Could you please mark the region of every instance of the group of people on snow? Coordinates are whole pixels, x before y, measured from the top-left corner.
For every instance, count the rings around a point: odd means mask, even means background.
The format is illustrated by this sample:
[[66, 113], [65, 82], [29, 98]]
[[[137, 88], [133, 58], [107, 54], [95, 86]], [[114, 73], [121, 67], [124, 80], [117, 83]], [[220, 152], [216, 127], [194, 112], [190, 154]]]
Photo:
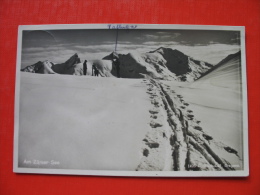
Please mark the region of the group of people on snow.
[[[120, 66], [119, 57], [115, 55], [113, 55], [112, 61], [113, 67], [116, 71], [117, 77], [120, 78]], [[93, 64], [92, 67], [92, 76], [97, 76], [97, 78], [100, 74], [102, 76], [99, 71], [95, 64]], [[86, 75], [87, 75], [87, 60], [85, 60], [83, 64], [83, 74]]]
[[[92, 67], [92, 76], [97, 76], [98, 77], [100, 73], [99, 72], [98, 67], [97, 69], [96, 65], [93, 64]], [[86, 75], [87, 75], [87, 60], [85, 60], [83, 64], [83, 74]]]

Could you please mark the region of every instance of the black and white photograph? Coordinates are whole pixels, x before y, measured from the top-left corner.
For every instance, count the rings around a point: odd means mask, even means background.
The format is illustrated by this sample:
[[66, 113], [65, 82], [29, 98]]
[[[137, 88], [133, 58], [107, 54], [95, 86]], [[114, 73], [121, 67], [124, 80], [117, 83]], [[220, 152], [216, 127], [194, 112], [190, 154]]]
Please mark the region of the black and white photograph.
[[15, 111], [14, 164], [14, 172], [23, 173], [129, 176], [165, 176], [169, 177], [190, 176], [249, 176], [248, 154], [247, 94], [246, 83], [245, 42], [245, 27], [217, 26], [125, 24], [81, 24], [79, 25], [36, 25], [20, 26], [18, 35]]

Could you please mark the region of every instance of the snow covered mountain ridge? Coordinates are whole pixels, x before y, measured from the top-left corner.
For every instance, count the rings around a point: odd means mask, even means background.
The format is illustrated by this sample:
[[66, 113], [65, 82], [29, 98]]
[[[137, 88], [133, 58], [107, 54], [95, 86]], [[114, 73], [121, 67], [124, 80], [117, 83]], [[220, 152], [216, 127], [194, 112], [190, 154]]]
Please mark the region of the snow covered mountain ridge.
[[[125, 55], [121, 54], [118, 55], [121, 66], [120, 69], [121, 73], [120, 73], [123, 78], [143, 78], [147, 76], [156, 79], [169, 80], [186, 81], [190, 82], [196, 80], [204, 73], [211, 69], [214, 66], [206, 62], [195, 60], [179, 51], [169, 48], [165, 48], [161, 47], [153, 51], [146, 53], [130, 53]], [[102, 59], [112, 60], [113, 56], [113, 52]]]
[[[214, 66], [206, 62], [196, 60], [175, 49], [161, 47], [155, 50], [145, 53], [136, 52], [125, 54], [118, 54], [120, 65], [120, 76], [123, 78], [150, 78], [164, 80], [174, 80], [179, 81], [190, 82], [194, 81], [207, 74]], [[30, 66], [25, 67], [20, 71], [44, 74], [56, 74], [83, 75], [83, 64], [78, 56], [77, 52], [69, 59], [65, 62], [59, 64], [47, 61], [40, 61]], [[88, 60], [87, 63], [88, 70], [86, 75], [91, 75], [91, 70], [93, 63], [99, 70], [101, 75], [106, 77], [117, 76], [116, 69], [112, 64], [113, 54], [112, 52], [110, 55], [106, 56], [101, 60]], [[231, 54], [228, 58], [232, 58]]]
[[47, 61], [49, 60], [43, 61], [39, 61], [35, 64], [28, 66], [22, 69], [21, 70], [21, 71], [26, 72], [38, 73], [43, 74], [56, 74], [54, 73], [63, 74], [73, 74], [75, 71], [75, 65], [79, 63], [80, 63], [80, 58], [79, 58], [77, 53], [74, 54], [74, 55], [69, 58], [66, 62], [59, 64], [51, 62]]

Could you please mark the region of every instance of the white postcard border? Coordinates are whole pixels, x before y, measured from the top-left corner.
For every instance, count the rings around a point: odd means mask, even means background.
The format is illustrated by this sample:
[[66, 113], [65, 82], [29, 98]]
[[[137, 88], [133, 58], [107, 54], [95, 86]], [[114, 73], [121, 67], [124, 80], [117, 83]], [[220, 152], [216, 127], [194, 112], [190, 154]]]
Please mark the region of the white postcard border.
[[[26, 173], [49, 174], [76, 175], [85, 175], [108, 176], [119, 176], [162, 177], [244, 177], [249, 176], [248, 131], [248, 117], [247, 94], [247, 85], [245, 40], [245, 26], [227, 26], [205, 25], [183, 25], [161, 24], [110, 24], [66, 24], [44, 25], [21, 25], [18, 30], [17, 53], [16, 75], [15, 98], [15, 108], [14, 117], [15, 121], [14, 126], [14, 142], [13, 165], [13, 171], [16, 173]], [[21, 58], [22, 46], [22, 32], [25, 30], [57, 30], [88, 29], [112, 29], [112, 25], [116, 29], [130, 29], [136, 26], [136, 29], [160, 29], [193, 30], [217, 30], [240, 31], [241, 49], [241, 58], [242, 80], [243, 116], [243, 156], [244, 170], [240, 171], [114, 171], [84, 170], [62, 169], [53, 169], [31, 168], [19, 168], [18, 164], [19, 118], [20, 77]]]

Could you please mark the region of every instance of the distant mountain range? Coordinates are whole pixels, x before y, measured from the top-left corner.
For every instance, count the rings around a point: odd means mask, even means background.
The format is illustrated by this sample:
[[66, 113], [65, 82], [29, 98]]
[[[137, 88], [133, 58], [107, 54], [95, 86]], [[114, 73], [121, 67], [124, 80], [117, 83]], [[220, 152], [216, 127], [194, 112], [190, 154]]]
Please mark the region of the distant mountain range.
[[[240, 54], [240, 52], [228, 56], [215, 66], [209, 63], [193, 59], [193, 58], [175, 49], [161, 47], [155, 50], [145, 53], [140, 53], [136, 52], [125, 54], [118, 54], [120, 65], [120, 76], [123, 78], [152, 78], [166, 80], [172, 80], [192, 82], [207, 74], [227, 61]], [[21, 69], [20, 71], [44, 74], [58, 74], [79, 75], [83, 75], [83, 64], [76, 53], [65, 62], [60, 64], [48, 61], [40, 61], [34, 64]], [[116, 69], [112, 66], [113, 53], [112, 53], [102, 59], [103, 60], [88, 60], [87, 65], [88, 68], [87, 75], [91, 75], [91, 70], [94, 63], [99, 70], [101, 75], [107, 77], [116, 76]]]
[[47, 60], [45, 61], [38, 61], [38, 62], [34, 64], [21, 69], [21, 71], [26, 72], [38, 73], [43, 74], [74, 74], [75, 72], [75, 67], [79, 62], [80, 64], [80, 59], [77, 54], [75, 54], [69, 58], [66, 62], [60, 64], [51, 62]]

